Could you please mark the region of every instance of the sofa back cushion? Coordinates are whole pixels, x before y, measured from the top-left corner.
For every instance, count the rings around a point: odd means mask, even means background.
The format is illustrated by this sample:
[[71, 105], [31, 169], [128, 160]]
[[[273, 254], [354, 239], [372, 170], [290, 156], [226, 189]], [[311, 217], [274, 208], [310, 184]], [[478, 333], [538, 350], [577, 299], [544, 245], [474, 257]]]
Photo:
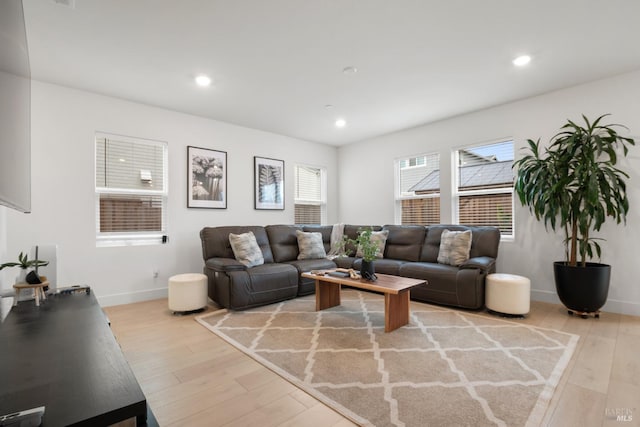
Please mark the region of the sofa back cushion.
[[[358, 231], [370, 228], [373, 231], [379, 231], [383, 228], [381, 226], [361, 225], [353, 225], [345, 224], [344, 231], [344, 235], [351, 239], [356, 239], [358, 235]], [[355, 245], [348, 243], [345, 248], [348, 255], [352, 257], [356, 255], [357, 249]]]
[[326, 254], [329, 253], [331, 249], [331, 235], [333, 227], [332, 225], [303, 225], [303, 231], [308, 232], [318, 232], [322, 234], [322, 238]]
[[472, 244], [470, 252], [470, 257], [474, 257], [485, 256], [497, 259], [501, 235], [499, 229], [496, 227], [489, 227], [473, 226], [475, 227], [470, 227], [472, 231]]
[[261, 250], [263, 255], [264, 263], [273, 263], [274, 261], [267, 234], [264, 227], [260, 226], [223, 226], [219, 227], [206, 227], [202, 229], [200, 233], [203, 257], [205, 261], [211, 258], [235, 258], [234, 254], [229, 241], [229, 233], [238, 234], [246, 233], [250, 231], [254, 234], [257, 243]]
[[382, 228], [389, 231], [384, 254], [384, 258], [409, 261], [419, 261], [421, 253], [422, 246], [425, 240], [426, 230], [424, 226], [412, 225], [386, 225]]
[[290, 225], [269, 225], [265, 227], [269, 240], [273, 254], [274, 262], [278, 263], [296, 260], [299, 254], [298, 242], [296, 234], [296, 231], [302, 230], [302, 226]]
[[437, 262], [440, 246], [441, 235], [444, 230], [457, 231], [461, 231], [472, 230], [472, 239], [470, 253], [470, 258], [485, 256], [493, 258], [497, 258], [500, 239], [500, 233], [498, 228], [494, 227], [468, 226], [460, 225], [433, 225], [428, 227], [420, 258], [421, 262]]

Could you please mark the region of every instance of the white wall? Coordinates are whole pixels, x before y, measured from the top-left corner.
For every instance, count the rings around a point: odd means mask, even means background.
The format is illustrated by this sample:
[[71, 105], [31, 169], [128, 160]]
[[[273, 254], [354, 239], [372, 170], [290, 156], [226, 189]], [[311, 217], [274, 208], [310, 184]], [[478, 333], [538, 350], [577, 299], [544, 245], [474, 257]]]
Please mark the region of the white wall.
[[[293, 223], [294, 163], [302, 163], [326, 167], [328, 172], [328, 222], [337, 222], [337, 149], [332, 146], [307, 142], [269, 133], [39, 82], [32, 82], [32, 213], [27, 215], [6, 209], [6, 227], [2, 228], [2, 215], [0, 211], [0, 255], [6, 238], [6, 255], [10, 258], [36, 244], [58, 244], [58, 285], [89, 284], [102, 304], [109, 305], [165, 296], [168, 276], [185, 272], [201, 272], [203, 264], [199, 232], [205, 226], [256, 224]], [[96, 131], [167, 141], [169, 148], [169, 168], [168, 245], [132, 247], [95, 248], [94, 135]], [[228, 209], [187, 209], [187, 145], [228, 151]], [[253, 159], [255, 155], [285, 160], [285, 211], [255, 211], [253, 199]], [[2, 286], [8, 288], [13, 280], [7, 279]], [[158, 270], [159, 278], [153, 279], [153, 270]]]
[[[7, 239], [6, 238], [6, 212], [7, 208], [3, 206], [0, 206], [0, 264], [11, 261], [7, 255], [6, 250]], [[0, 271], [0, 294], [3, 289], [8, 288], [4, 283], [6, 282], [5, 277], [8, 269], [3, 269], [5, 270]]]
[[[339, 148], [311, 143], [219, 122], [38, 82], [33, 83], [32, 118], [32, 175], [33, 213], [26, 215], [0, 207], [0, 261], [11, 260], [35, 244], [58, 244], [58, 286], [69, 284], [90, 284], [104, 306], [166, 296], [166, 279], [176, 273], [201, 271], [202, 263], [198, 233], [204, 225], [293, 223], [293, 166], [296, 162], [325, 166], [328, 170], [328, 222], [384, 224], [394, 222], [393, 159], [436, 150], [441, 153], [441, 181], [444, 188], [451, 183], [450, 155], [452, 148], [511, 136], [520, 148], [527, 138], [548, 140], [568, 118], [579, 119], [581, 112], [592, 118], [603, 113], [612, 113], [612, 121], [627, 124], [632, 135], [640, 138], [640, 71], [419, 127]], [[95, 248], [93, 139], [95, 130], [168, 141], [170, 193], [168, 215], [170, 241], [167, 245], [117, 248]], [[625, 163], [632, 176], [629, 182], [631, 210], [626, 226], [607, 225], [601, 236], [606, 238], [604, 262], [614, 265], [607, 310], [640, 315], [640, 289], [634, 270], [637, 254], [635, 246], [640, 237], [640, 150], [638, 146]], [[557, 303], [550, 262], [562, 257], [560, 238], [549, 234], [521, 207], [516, 204], [516, 241], [501, 243], [498, 271], [521, 274], [531, 278], [534, 298]], [[228, 151], [229, 195], [227, 210], [186, 209], [186, 145], [206, 147]], [[254, 211], [253, 206], [253, 155], [284, 159], [286, 167], [286, 211]], [[0, 290], [9, 289], [17, 270], [0, 273]], [[451, 216], [451, 207], [444, 198], [442, 202], [443, 223]], [[160, 275], [154, 280], [152, 274], [156, 268]]]
[[[382, 224], [394, 222], [394, 159], [422, 153], [440, 152], [441, 158], [441, 183], [443, 195], [451, 192], [451, 150], [461, 146], [498, 140], [505, 137], [513, 137], [516, 145], [516, 158], [528, 138], [547, 142], [568, 119], [581, 120], [581, 113], [592, 119], [604, 113], [612, 113], [611, 121], [624, 124], [630, 129], [629, 135], [640, 138], [640, 72], [634, 72], [465, 115], [345, 146], [339, 149], [340, 192], [338, 218], [344, 223]], [[640, 147], [636, 147], [622, 165], [631, 176], [628, 186], [631, 207], [626, 226], [606, 225], [599, 237], [607, 239], [603, 244], [604, 255], [602, 261], [613, 265], [609, 299], [603, 310], [640, 315], [640, 284], [637, 278], [636, 265], [638, 254], [637, 246], [640, 239]], [[515, 221], [515, 241], [501, 243], [497, 271], [524, 275], [532, 279], [532, 294], [535, 299], [558, 302], [553, 281], [552, 262], [563, 258], [561, 238], [546, 232], [543, 225], [535, 221], [528, 211], [516, 202]], [[446, 197], [442, 197], [442, 223], [451, 222], [451, 206]]]

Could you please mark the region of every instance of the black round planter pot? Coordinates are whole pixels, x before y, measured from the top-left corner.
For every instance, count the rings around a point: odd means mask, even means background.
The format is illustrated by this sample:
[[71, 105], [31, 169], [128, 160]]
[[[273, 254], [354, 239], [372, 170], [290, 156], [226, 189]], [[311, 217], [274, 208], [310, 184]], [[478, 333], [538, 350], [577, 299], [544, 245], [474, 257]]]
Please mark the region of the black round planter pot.
[[575, 266], [577, 267], [570, 266], [565, 262], [554, 262], [554, 275], [557, 293], [562, 303], [569, 309], [578, 312], [591, 313], [596, 312], [605, 304], [607, 299], [610, 280], [611, 266], [609, 265], [597, 263], [587, 263], [585, 267]]
[[374, 281], [378, 278], [375, 276], [374, 265], [374, 261], [365, 261], [363, 258], [361, 265], [361, 277], [365, 279], [366, 280]]

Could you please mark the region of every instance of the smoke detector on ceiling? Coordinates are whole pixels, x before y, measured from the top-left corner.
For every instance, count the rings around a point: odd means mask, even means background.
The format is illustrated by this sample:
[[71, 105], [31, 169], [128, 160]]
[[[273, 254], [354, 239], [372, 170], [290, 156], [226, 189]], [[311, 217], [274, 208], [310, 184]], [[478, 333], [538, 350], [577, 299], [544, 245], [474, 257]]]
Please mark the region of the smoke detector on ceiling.
[[75, 0], [52, 0], [52, 2], [57, 4], [71, 8], [71, 9], [75, 9]]

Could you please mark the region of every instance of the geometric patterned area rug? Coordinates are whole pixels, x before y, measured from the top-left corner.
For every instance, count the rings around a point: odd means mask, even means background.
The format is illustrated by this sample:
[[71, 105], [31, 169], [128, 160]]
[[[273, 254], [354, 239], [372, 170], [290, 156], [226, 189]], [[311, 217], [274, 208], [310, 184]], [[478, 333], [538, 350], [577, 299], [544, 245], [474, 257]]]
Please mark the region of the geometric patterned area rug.
[[384, 333], [384, 298], [379, 294], [343, 288], [340, 306], [316, 312], [314, 295], [243, 311], [223, 311], [199, 316], [197, 321], [222, 338], [273, 371], [358, 424], [370, 426], [520, 426], [539, 425], [578, 341], [577, 335], [487, 317], [412, 301], [410, 324], [389, 333]]

